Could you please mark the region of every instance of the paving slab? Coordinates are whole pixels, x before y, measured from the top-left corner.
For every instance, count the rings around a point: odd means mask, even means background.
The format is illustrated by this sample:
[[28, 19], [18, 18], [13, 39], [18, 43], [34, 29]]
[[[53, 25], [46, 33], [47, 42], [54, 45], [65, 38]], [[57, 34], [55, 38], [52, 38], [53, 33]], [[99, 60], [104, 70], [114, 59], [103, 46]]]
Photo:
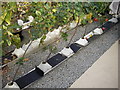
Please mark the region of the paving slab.
[[118, 41], [110, 47], [111, 48], [107, 50], [93, 65], [78, 79], [69, 87], [72, 88], [118, 88]]

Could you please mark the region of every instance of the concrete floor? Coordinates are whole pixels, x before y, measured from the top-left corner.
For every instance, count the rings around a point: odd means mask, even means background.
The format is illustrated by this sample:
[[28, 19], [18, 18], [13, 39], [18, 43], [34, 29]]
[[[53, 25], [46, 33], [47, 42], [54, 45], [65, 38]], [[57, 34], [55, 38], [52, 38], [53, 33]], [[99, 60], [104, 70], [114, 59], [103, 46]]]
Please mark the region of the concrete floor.
[[114, 45], [110, 46], [112, 47], [106, 51], [92, 66], [78, 79], [72, 84], [70, 88], [118, 88], [118, 40]]
[[[42, 78], [35, 82], [31, 84], [28, 88], [67, 88], [71, 86], [80, 76], [84, 74], [84, 72], [92, 66], [107, 50], [117, 41], [119, 37], [118, 36], [118, 32], [120, 27], [120, 23], [117, 24], [117, 25], [107, 32], [103, 34], [97, 38], [93, 39], [88, 46], [85, 47], [70, 58], [57, 67], [53, 70], [47, 74]], [[49, 53], [48, 50], [44, 52], [41, 50], [40, 50], [35, 53], [34, 53], [27, 57], [28, 59], [29, 57], [29, 61], [28, 61], [22, 66], [21, 67], [17, 75], [16, 79], [22, 76], [29, 71], [35, 67], [35, 65], [39, 65], [41, 61], [43, 61]], [[3, 76], [3, 86], [9, 81], [10, 81], [13, 76], [14, 73], [16, 69], [17, 65], [12, 66], [14, 67], [9, 67], [9, 71], [5, 74]], [[61, 41], [57, 44], [58, 51], [62, 50], [67, 44], [70, 39], [71, 35], [73, 32], [74, 31], [70, 32], [69, 33], [68, 41], [60, 40]], [[85, 27], [79, 27], [77, 32], [72, 42], [73, 42], [79, 39], [83, 34], [85, 29], [83, 28]], [[86, 26], [87, 28], [87, 33], [94, 29], [95, 28], [100, 24], [98, 23], [93, 23], [91, 24]], [[54, 55], [53, 53], [52, 56]]]

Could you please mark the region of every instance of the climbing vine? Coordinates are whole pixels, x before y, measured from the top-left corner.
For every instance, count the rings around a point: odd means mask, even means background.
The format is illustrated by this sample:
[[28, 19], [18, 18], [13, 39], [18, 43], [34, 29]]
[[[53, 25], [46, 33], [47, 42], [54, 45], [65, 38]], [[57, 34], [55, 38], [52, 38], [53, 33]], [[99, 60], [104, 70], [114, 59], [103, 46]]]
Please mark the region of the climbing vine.
[[[20, 34], [14, 34], [25, 30], [30, 33], [30, 37], [33, 41], [34, 40], [38, 38], [42, 37], [40, 43], [44, 43], [43, 42], [46, 37], [46, 35], [49, 31], [53, 31], [55, 29], [59, 28], [59, 26], [65, 26], [63, 25], [69, 26], [71, 22], [75, 22], [77, 23], [79, 19], [81, 25], [86, 25], [87, 23], [91, 23], [94, 21], [102, 20], [102, 19], [107, 17], [104, 17], [104, 15], [107, 10], [108, 12], [108, 8], [107, 8], [109, 4], [108, 2], [104, 3], [106, 2], [2, 2], [1, 5], [2, 9], [2, 13], [0, 16], [0, 30], [2, 34], [2, 39], [0, 42], [1, 45], [3, 45], [3, 48], [7, 46], [15, 45], [18, 48], [22, 47], [21, 46], [21, 39]], [[23, 23], [29, 21], [27, 20], [33, 19], [32, 20], [30, 24], [29, 22], [28, 28], [24, 28], [23, 30]], [[67, 40], [68, 33], [61, 32], [61, 36], [66, 40]], [[28, 18], [29, 16], [29, 19]], [[67, 28], [68, 30], [68, 27]], [[3, 53], [4, 55], [4, 52]]]

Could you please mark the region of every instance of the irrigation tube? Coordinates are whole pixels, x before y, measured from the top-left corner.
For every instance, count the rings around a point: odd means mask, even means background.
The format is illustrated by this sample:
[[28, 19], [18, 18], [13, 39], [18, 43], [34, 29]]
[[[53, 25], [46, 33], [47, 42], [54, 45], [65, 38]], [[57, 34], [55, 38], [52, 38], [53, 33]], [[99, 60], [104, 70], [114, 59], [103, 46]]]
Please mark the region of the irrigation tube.
[[109, 20], [105, 23], [99, 27], [98, 27], [92, 31], [88, 33], [88, 34], [83, 37], [85, 38], [81, 38], [77, 41], [73, 43], [68, 47], [64, 47], [63, 50], [62, 50], [55, 55], [49, 59], [48, 59], [46, 63], [42, 63], [42, 62], [37, 66], [26, 74], [14, 81], [12, 85], [9, 85], [9, 83], [4, 87], [7, 88], [8, 88], [12, 90], [14, 88], [16, 88], [18, 90], [26, 88], [32, 83], [41, 78], [49, 72], [58, 66], [63, 62], [69, 58], [76, 53], [77, 53], [77, 51], [82, 49], [82, 48], [86, 46], [90, 43], [92, 39], [90, 38], [96, 38], [100, 36], [102, 34], [106, 32], [111, 28], [117, 24], [118, 22], [119, 24], [120, 18], [113, 18]]

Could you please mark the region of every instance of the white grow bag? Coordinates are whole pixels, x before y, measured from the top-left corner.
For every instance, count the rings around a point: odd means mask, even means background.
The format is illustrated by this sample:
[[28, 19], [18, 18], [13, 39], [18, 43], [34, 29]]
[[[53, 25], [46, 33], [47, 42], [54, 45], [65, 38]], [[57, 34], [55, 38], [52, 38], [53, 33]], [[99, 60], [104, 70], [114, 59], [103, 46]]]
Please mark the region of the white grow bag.
[[46, 62], [44, 63], [40, 63], [37, 67], [43, 71], [44, 73], [45, 74], [51, 70], [52, 68], [52, 66]]
[[21, 55], [23, 55], [25, 51], [21, 48], [17, 49], [17, 47], [12, 54], [17, 56], [18, 58], [21, 57], [23, 56]]
[[101, 35], [103, 32], [104, 31], [100, 28], [97, 28], [93, 30], [94, 35]]
[[64, 48], [62, 51], [61, 49], [61, 53], [60, 51], [59, 53], [64, 55], [68, 57], [72, 56], [74, 54], [73, 50], [69, 47], [70, 48]]
[[88, 45], [88, 41], [85, 39], [80, 38], [79, 40], [74, 43], [76, 43], [80, 45], [84, 46]]
[[16, 82], [13, 82], [13, 85], [9, 85], [7, 82], [7, 85], [3, 88], [6, 90], [15, 90], [13, 89], [17, 90], [21, 90], [20, 89]]

